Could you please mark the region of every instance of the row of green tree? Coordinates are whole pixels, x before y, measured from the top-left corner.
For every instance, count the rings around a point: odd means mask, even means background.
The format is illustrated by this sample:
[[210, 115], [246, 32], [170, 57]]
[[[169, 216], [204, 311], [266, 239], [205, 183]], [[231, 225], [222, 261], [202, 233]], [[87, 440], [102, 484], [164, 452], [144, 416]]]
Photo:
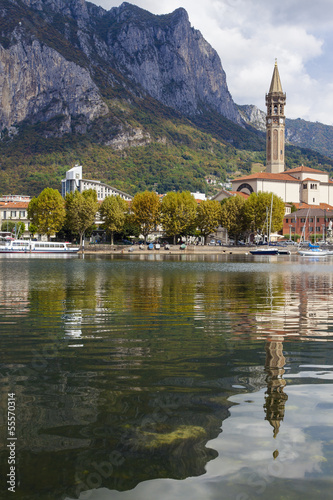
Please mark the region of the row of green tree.
[[162, 199], [154, 192], [146, 191], [135, 195], [130, 204], [119, 196], [109, 196], [99, 205], [96, 192], [92, 190], [70, 193], [63, 199], [58, 191], [51, 188], [45, 188], [41, 194], [30, 201], [28, 209], [28, 216], [31, 222], [29, 228], [31, 234], [40, 233], [49, 237], [63, 228], [79, 236], [81, 245], [84, 235], [94, 224], [99, 215], [103, 228], [111, 233], [111, 245], [114, 241], [114, 234], [121, 232], [126, 225], [134, 236], [143, 235], [146, 241], [148, 236], [156, 226], [161, 225], [167, 237], [173, 237], [175, 242], [177, 237], [193, 235], [200, 235], [205, 238], [216, 231], [219, 226], [226, 228], [230, 237], [238, 239], [250, 232], [260, 232], [264, 231], [268, 215], [273, 214], [270, 218], [270, 231], [278, 231], [283, 227], [284, 205], [282, 200], [275, 195], [268, 193], [253, 193], [246, 199], [241, 196], [234, 196], [224, 199], [221, 203], [215, 200], [202, 200], [199, 204], [190, 192], [169, 192]]

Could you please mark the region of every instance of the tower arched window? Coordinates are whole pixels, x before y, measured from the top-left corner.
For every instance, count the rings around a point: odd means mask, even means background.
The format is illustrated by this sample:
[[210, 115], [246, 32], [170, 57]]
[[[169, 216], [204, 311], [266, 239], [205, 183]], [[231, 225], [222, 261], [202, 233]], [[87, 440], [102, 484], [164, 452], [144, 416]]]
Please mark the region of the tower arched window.
[[274, 114], [278, 114], [278, 107], [275, 103], [274, 108]]

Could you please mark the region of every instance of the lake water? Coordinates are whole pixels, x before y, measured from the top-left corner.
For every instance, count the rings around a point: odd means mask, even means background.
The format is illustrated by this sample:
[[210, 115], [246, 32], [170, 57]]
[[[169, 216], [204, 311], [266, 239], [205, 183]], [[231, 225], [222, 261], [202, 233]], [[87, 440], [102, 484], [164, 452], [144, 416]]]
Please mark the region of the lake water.
[[[0, 257], [0, 276], [1, 498], [14, 498], [6, 482], [15, 476], [15, 498], [27, 500], [67, 500], [76, 498], [98, 500], [201, 500], [298, 499], [307, 500], [332, 498], [333, 471], [333, 259], [314, 261], [295, 256], [261, 257], [226, 255], [215, 257], [126, 255], [117, 257], [53, 258]], [[8, 400], [15, 415], [15, 426], [8, 419]], [[14, 459], [15, 469], [10, 470], [10, 459]], [[8, 435], [8, 422], [13, 435]]]

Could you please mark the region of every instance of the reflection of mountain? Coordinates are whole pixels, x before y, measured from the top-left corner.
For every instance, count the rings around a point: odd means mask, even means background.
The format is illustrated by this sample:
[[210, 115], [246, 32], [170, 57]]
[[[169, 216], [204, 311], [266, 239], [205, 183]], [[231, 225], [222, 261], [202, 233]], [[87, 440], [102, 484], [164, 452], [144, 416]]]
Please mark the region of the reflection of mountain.
[[268, 420], [274, 429], [273, 434], [275, 439], [279, 431], [281, 421], [283, 421], [285, 410], [285, 404], [288, 398], [288, 397], [284, 392], [284, 388], [287, 382], [282, 378], [284, 371], [285, 359], [283, 353], [283, 345], [281, 341], [267, 341], [265, 347], [266, 353], [265, 370], [267, 374], [266, 383], [267, 381], [267, 390], [265, 394], [265, 402], [264, 407], [266, 415], [266, 420]]

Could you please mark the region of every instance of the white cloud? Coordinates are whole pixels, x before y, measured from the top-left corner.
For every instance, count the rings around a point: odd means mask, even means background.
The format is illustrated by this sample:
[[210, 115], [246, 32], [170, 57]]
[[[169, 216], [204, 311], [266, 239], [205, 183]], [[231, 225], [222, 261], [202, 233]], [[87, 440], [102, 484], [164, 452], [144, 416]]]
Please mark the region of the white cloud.
[[[287, 93], [287, 104], [286, 111], [289, 118], [300, 118], [332, 124], [333, 108], [333, 91], [331, 81], [332, 54], [333, 2], [329, 0], [281, 0], [277, 2], [267, 2], [267, 0], [207, 0], [203, 2], [196, 0], [159, 0], [136, 0], [135, 4], [155, 14], [169, 13], [179, 7], [183, 7], [187, 10], [192, 26], [200, 31], [206, 39], [219, 53], [227, 78], [228, 87], [235, 101], [240, 104], [254, 104], [265, 111], [265, 94], [269, 88], [275, 58], [277, 58], [283, 90]], [[111, 0], [94, 0], [95, 3], [107, 9], [120, 5], [121, 1]]]

